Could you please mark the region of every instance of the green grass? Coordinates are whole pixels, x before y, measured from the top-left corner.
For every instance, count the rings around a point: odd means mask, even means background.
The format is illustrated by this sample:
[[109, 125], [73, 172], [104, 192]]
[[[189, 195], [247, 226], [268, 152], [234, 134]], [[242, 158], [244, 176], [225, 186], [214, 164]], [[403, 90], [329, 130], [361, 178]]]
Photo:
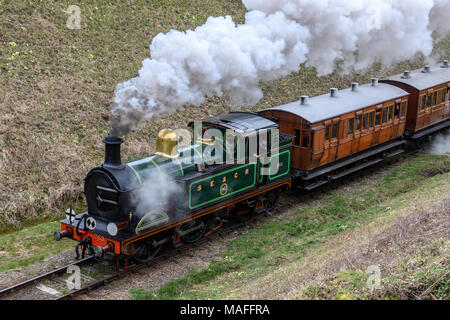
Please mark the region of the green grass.
[[338, 189], [320, 200], [320, 205], [301, 205], [294, 215], [284, 216], [268, 222], [260, 228], [249, 231], [230, 242], [228, 251], [212, 262], [207, 269], [193, 270], [185, 277], [170, 282], [165, 286], [157, 290], [148, 292], [141, 289], [135, 289], [131, 291], [135, 299], [222, 299], [225, 291], [220, 290], [224, 283], [223, 278], [230, 278], [232, 282], [243, 281], [264, 276], [282, 264], [286, 264], [301, 260], [306, 251], [330, 237], [346, 230], [364, 225], [369, 220], [384, 212], [391, 210], [393, 205], [400, 206], [405, 204], [395, 200], [397, 196], [417, 188], [428, 178], [424, 173], [432, 169], [438, 169], [445, 172], [450, 170], [450, 160], [448, 156], [417, 155], [407, 160], [381, 179], [380, 183], [367, 187], [365, 178], [349, 195], [346, 190]]
[[66, 239], [56, 242], [53, 237], [53, 232], [60, 230], [60, 222], [50, 222], [41, 224], [12, 233], [0, 235], [0, 271], [4, 271], [21, 267], [25, 267], [36, 262], [41, 261], [50, 256], [58, 253], [64, 250], [74, 247], [74, 242], [70, 240]]

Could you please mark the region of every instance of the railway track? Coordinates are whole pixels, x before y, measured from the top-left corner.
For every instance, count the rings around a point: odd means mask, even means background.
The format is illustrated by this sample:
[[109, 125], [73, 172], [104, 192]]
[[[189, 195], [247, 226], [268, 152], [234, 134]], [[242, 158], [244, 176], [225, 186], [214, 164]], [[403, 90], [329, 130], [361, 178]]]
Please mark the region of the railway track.
[[[123, 270], [116, 270], [116, 268], [106, 261], [100, 261], [92, 256], [73, 262], [67, 265], [0, 290], [0, 299], [25, 300], [63, 300], [72, 299], [82, 294], [88, 293], [113, 281], [122, 278], [131, 273], [135, 273], [148, 267], [157, 265], [159, 262], [186, 251], [198, 247], [219, 237], [223, 238], [225, 235], [243, 228], [248, 224], [240, 223], [235, 225], [220, 229], [209, 237], [205, 237], [193, 243], [188, 243], [178, 248], [172, 248], [165, 251], [147, 263], [143, 263], [137, 264]], [[68, 282], [69, 275], [68, 269], [74, 266], [80, 268], [81, 284], [81, 288], [77, 289], [69, 289]]]
[[[109, 283], [146, 268], [157, 265], [160, 261], [166, 260], [173, 256], [177, 255], [200, 246], [217, 238], [222, 238], [229, 233], [251, 227], [247, 222], [241, 222], [234, 225], [224, 226], [208, 237], [204, 237], [196, 242], [185, 244], [181, 247], [168, 249], [150, 261], [146, 263], [137, 264], [124, 270], [117, 270], [109, 264], [103, 261], [100, 261], [91, 256], [74, 262], [62, 267], [0, 290], [0, 299], [11, 299], [18, 300], [22, 299], [35, 300], [43, 299], [48, 300], [58, 300], [73, 299], [79, 295], [88, 293]], [[299, 194], [294, 192], [290, 192], [294, 198], [279, 204], [273, 215], [279, 215], [297, 203], [311, 199], [317, 199], [320, 194], [327, 194], [333, 190], [345, 184], [354, 180], [355, 176], [359, 177], [367, 175], [367, 171], [372, 173], [395, 162], [401, 161], [407, 157], [404, 153], [394, 158], [382, 162], [360, 172], [357, 172], [317, 189]], [[72, 266], [79, 266], [81, 273], [81, 289], [69, 289], [66, 279], [70, 276], [67, 269]]]

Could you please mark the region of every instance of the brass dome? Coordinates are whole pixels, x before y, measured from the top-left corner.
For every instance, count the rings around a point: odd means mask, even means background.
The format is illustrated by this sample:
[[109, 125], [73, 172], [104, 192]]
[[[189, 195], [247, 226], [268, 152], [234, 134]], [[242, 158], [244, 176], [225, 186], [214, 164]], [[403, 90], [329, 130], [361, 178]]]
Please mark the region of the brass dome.
[[157, 139], [156, 150], [155, 154], [165, 157], [170, 158], [175, 158], [179, 157], [179, 153], [177, 149], [178, 138], [176, 134], [173, 130], [169, 129], [164, 129], [159, 132]]

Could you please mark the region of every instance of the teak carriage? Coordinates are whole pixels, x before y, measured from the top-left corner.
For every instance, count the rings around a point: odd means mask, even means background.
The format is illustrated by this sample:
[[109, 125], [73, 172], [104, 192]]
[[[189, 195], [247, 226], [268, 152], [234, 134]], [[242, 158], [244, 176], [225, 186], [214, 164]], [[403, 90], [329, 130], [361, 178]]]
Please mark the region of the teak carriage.
[[422, 69], [411, 71], [405, 71], [403, 74], [394, 76], [380, 81], [403, 89], [410, 94], [407, 116], [406, 135], [413, 140], [419, 139], [432, 132], [448, 126], [448, 121], [450, 118], [450, 103], [449, 99], [450, 91], [450, 70], [447, 60], [443, 64], [432, 67], [426, 66]]

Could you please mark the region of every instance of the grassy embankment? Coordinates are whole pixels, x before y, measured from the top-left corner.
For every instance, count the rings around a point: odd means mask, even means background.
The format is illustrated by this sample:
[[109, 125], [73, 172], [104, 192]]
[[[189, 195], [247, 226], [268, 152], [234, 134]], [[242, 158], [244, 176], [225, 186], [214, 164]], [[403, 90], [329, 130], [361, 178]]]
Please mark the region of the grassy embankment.
[[[228, 251], [222, 254], [205, 269], [193, 270], [185, 277], [170, 282], [156, 291], [131, 290], [136, 299], [362, 299], [373, 298], [377, 299], [432, 298], [441, 299], [450, 297], [450, 191], [450, 156], [433, 156], [421, 154], [380, 172], [376, 172], [331, 192], [319, 200], [303, 204], [293, 210], [269, 220], [262, 226], [238, 237], [230, 243]], [[381, 273], [380, 288], [374, 291], [369, 290], [367, 282], [371, 275], [366, 272], [368, 267], [377, 265]]]

